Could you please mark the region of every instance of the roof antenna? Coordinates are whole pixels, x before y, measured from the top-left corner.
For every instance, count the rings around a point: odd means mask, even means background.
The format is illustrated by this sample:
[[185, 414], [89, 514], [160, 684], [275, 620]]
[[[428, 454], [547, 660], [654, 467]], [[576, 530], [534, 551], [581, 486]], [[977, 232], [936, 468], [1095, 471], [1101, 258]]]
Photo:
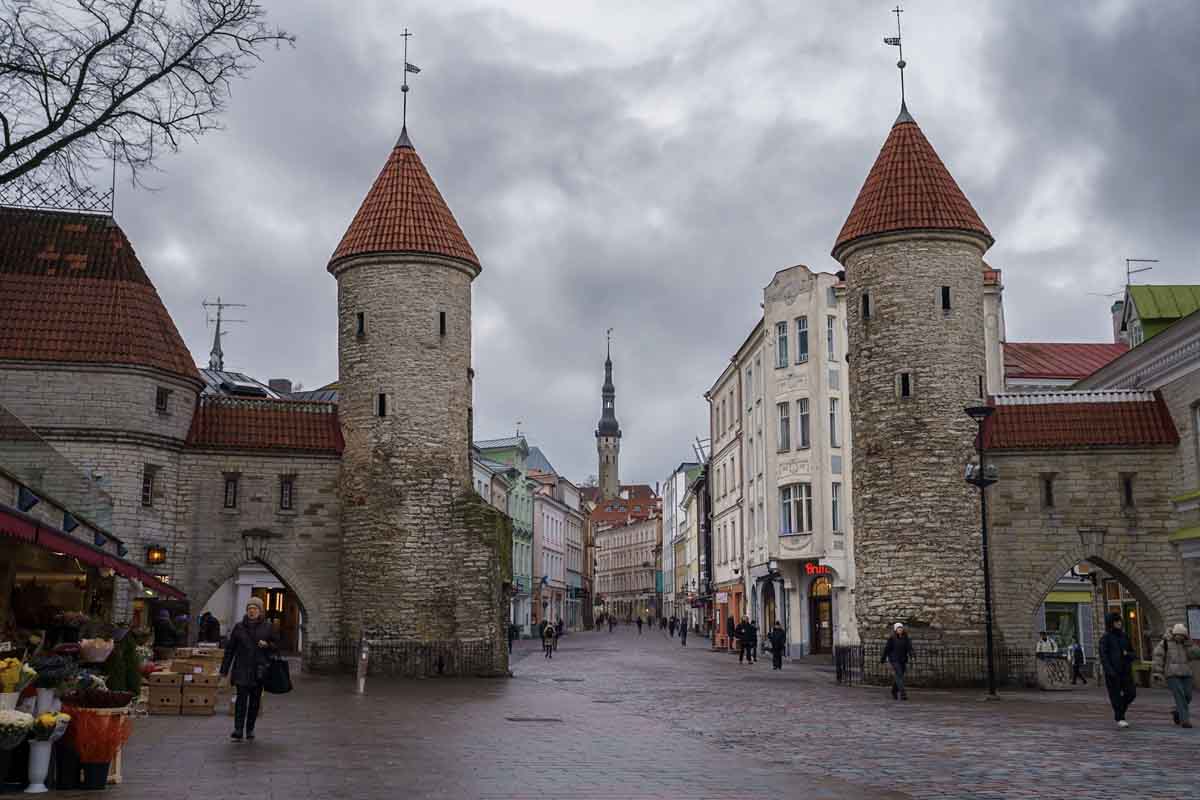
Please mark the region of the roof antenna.
[[222, 313], [224, 308], [239, 307], [245, 308], [247, 304], [233, 303], [224, 303], [219, 296], [214, 303], [206, 300], [202, 301], [202, 306], [206, 312], [206, 325], [215, 322], [208, 315], [208, 308], [216, 308], [215, 329], [213, 344], [210, 354], [209, 369], [224, 372], [223, 350], [221, 343], [224, 334], [221, 329], [222, 322], [232, 322], [245, 323], [245, 319], [223, 319]]
[[899, 48], [899, 59], [896, 63], [900, 73], [901, 96], [902, 102], [900, 115], [896, 121], [912, 121], [906, 107], [904, 72], [906, 65], [903, 55], [901, 32], [901, 16], [903, 10], [898, 4], [893, 11], [897, 19], [897, 35], [893, 37], [884, 37], [884, 43]]
[[1131, 286], [1132, 275], [1135, 274], [1152, 270], [1154, 267], [1143, 267], [1134, 269], [1131, 265], [1137, 263], [1159, 263], [1159, 259], [1126, 258], [1126, 287]]
[[407, 117], [407, 94], [409, 91], [409, 86], [407, 82], [407, 76], [409, 73], [416, 74], [420, 74], [420, 68], [408, 62], [407, 55], [408, 40], [412, 35], [405, 26], [402, 36], [404, 43], [404, 48], [403, 52], [404, 64], [402, 88], [403, 105], [402, 118], [402, 140], [407, 141], [406, 121]]

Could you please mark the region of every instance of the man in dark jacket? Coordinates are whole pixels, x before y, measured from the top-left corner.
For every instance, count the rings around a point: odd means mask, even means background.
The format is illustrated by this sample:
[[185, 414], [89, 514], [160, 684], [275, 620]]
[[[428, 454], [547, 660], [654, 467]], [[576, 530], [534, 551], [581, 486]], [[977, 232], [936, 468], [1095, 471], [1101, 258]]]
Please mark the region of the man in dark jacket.
[[889, 638], [884, 648], [880, 663], [890, 663], [893, 670], [894, 676], [891, 692], [894, 699], [908, 700], [904, 680], [908, 661], [913, 655], [912, 643], [903, 624], [898, 622], [893, 625], [893, 633]]
[[688, 631], [688, 627], [686, 618], [679, 621], [679, 630], [681, 642], [681, 646], [686, 647]]
[[254, 730], [263, 691], [262, 682], [272, 655], [277, 648], [277, 637], [273, 625], [265, 618], [263, 601], [257, 597], [251, 597], [246, 606], [246, 614], [242, 621], [235, 625], [228, 638], [220, 671], [221, 676], [229, 676], [232, 684], [236, 687], [235, 714], [235, 727], [231, 737], [235, 740], [246, 738], [251, 740], [255, 738]]
[[1130, 727], [1125, 717], [1128, 708], [1132, 703], [1136, 695], [1132, 666], [1136, 656], [1131, 643], [1123, 628], [1121, 614], [1113, 612], [1106, 616], [1106, 631], [1099, 641], [1099, 658], [1103, 670], [1106, 687], [1118, 727], [1123, 728]]
[[786, 634], [780, 622], [776, 621], [772, 629], [768, 635], [768, 639], [772, 652], [773, 670], [782, 670], [782, 661], [786, 646]]
[[754, 648], [756, 644], [756, 633], [748, 616], [743, 616], [742, 621], [734, 630], [734, 634], [739, 643], [739, 663], [743, 663], [743, 659], [747, 664], [753, 663], [754, 655]]
[[678, 621], [676, 616], [672, 615], [669, 619], [668, 626], [670, 636], [674, 637]]

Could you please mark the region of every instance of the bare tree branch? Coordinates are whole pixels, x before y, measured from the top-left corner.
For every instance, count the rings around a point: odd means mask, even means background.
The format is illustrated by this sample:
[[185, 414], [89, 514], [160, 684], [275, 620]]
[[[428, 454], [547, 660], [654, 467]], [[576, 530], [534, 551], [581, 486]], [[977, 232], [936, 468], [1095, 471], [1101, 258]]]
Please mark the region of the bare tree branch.
[[259, 0], [0, 0], [0, 185], [36, 171], [70, 181], [100, 160], [116, 159], [128, 165], [135, 182], [140, 171], [152, 167], [160, 145], [175, 151], [184, 137], [194, 139], [216, 128], [233, 80], [245, 77], [260, 60], [264, 47], [295, 43], [293, 35], [269, 26]]

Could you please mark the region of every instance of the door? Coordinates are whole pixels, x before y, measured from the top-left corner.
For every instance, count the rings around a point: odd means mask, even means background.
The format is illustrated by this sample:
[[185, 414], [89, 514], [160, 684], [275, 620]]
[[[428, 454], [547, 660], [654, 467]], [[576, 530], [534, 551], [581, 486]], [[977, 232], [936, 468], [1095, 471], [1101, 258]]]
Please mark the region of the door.
[[810, 589], [810, 634], [811, 652], [815, 654], [828, 653], [832, 651], [833, 643], [832, 620], [831, 583], [828, 577], [819, 577], [814, 580]]

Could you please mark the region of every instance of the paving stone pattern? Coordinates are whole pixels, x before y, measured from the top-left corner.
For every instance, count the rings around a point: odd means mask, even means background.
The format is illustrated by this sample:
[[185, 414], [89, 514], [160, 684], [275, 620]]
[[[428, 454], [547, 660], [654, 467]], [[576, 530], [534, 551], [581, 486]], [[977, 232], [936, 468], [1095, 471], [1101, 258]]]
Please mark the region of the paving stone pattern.
[[1131, 712], [1131, 729], [1115, 729], [1102, 691], [1009, 694], [997, 702], [980, 702], [978, 692], [913, 691], [909, 703], [896, 703], [878, 688], [838, 688], [826, 666], [789, 664], [773, 673], [767, 660], [741, 667], [734, 657], [704, 649], [707, 641], [692, 636], [686, 649], [656, 630], [639, 637], [631, 626], [620, 626], [615, 633], [574, 633], [563, 638], [553, 660], [543, 659], [534, 641], [517, 642], [512, 679], [371, 680], [366, 697], [353, 696], [349, 680], [300, 676], [293, 695], [269, 698], [257, 741], [238, 745], [227, 741], [230, 718], [143, 717], [127, 751], [126, 782], [108, 793], [115, 800], [168, 797], [177, 800], [247, 797], [305, 800], [309, 798], [742, 798], [760, 796], [834, 798], [1114, 798], [1147, 797], [1168, 800], [1196, 797], [1197, 733], [1172, 727], [1164, 690], [1142, 690]]

